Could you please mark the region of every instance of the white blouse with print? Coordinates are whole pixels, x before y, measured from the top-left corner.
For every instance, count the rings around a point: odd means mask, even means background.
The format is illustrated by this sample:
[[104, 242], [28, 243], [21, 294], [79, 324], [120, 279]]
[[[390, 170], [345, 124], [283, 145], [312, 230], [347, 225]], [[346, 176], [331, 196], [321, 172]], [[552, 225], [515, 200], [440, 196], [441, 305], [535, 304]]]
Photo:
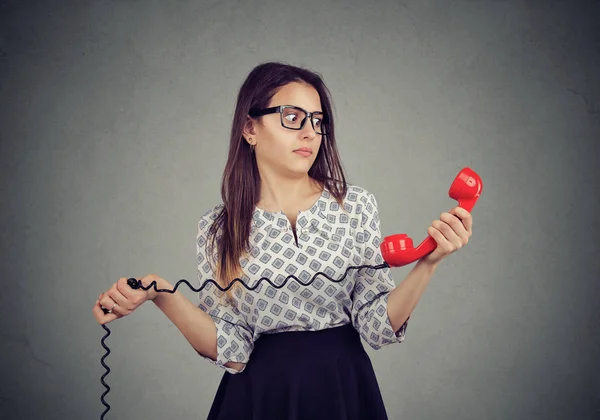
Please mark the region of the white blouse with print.
[[[291, 277], [282, 288], [275, 288], [263, 279], [255, 290], [237, 290], [236, 298], [237, 308], [219, 303], [216, 286], [210, 283], [198, 293], [198, 306], [213, 318], [217, 331], [217, 360], [200, 355], [233, 375], [241, 372], [223, 365], [230, 361], [245, 363], [249, 361], [255, 342], [260, 335], [287, 331], [318, 330], [340, 326], [351, 322], [364, 340], [374, 349], [404, 340], [408, 320], [395, 332], [392, 328], [387, 313], [387, 300], [390, 292], [395, 286], [389, 267], [381, 269], [350, 269], [342, 282], [334, 282], [321, 275], [316, 276], [313, 282], [304, 286]], [[381, 241], [380, 224], [376, 199], [373, 194], [358, 186], [348, 185], [343, 210], [326, 188], [310, 209], [298, 213], [296, 225], [297, 244], [289, 221], [284, 212], [269, 212], [255, 207], [250, 235], [250, 256], [239, 259], [244, 273], [241, 278], [248, 287], [253, 287], [261, 277], [265, 277], [279, 287], [292, 274], [306, 285], [319, 271], [336, 280], [342, 278], [348, 266], [378, 265], [384, 262], [379, 246]], [[222, 207], [221, 203], [205, 213], [199, 221], [196, 245], [199, 285], [215, 277], [207, 258], [206, 247], [208, 228]]]

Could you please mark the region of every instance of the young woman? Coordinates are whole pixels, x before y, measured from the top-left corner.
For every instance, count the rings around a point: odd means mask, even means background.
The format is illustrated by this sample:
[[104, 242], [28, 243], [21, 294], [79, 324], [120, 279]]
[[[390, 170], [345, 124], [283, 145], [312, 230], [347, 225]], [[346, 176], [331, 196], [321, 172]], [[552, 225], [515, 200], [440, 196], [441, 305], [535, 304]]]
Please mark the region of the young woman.
[[[442, 214], [427, 231], [439, 244], [434, 252], [421, 259], [397, 288], [388, 269], [346, 269], [351, 266], [382, 264], [380, 248], [381, 237], [377, 201], [366, 189], [347, 183], [337, 150], [330, 94], [319, 75], [305, 69], [280, 63], [263, 63], [252, 70], [239, 92], [221, 191], [223, 201], [203, 214], [198, 224], [197, 248], [199, 284], [213, 278], [227, 291], [223, 292], [210, 282], [200, 293], [196, 305], [183, 295], [131, 289], [123, 277], [97, 299], [92, 313], [101, 325], [129, 314], [147, 300], [153, 301], [177, 327], [201, 357], [225, 370], [207, 419], [239, 419], [387, 419], [387, 415], [375, 374], [360, 337], [374, 349], [404, 340], [407, 321], [441, 260], [467, 243], [472, 231], [471, 214], [458, 207]], [[138, 278], [145, 286], [156, 280], [158, 288], [170, 289], [174, 286], [156, 274]]]

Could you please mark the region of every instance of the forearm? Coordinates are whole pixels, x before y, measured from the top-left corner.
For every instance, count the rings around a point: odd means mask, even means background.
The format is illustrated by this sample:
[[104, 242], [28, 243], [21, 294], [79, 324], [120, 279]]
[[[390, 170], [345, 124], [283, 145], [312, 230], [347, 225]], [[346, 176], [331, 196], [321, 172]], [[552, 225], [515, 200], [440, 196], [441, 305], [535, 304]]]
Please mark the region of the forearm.
[[[153, 301], [156, 306], [167, 316], [180, 331], [195, 350], [200, 354], [215, 360], [217, 359], [217, 335], [215, 323], [210, 315], [194, 304], [182, 294], [178, 290], [174, 293], [161, 292], [157, 294]], [[243, 363], [229, 362], [224, 365], [239, 370], [243, 367]], [[168, 289], [172, 291], [173, 287], [165, 282], [165, 283], [157, 285], [158, 289]]]
[[401, 327], [408, 318], [416, 306], [428, 284], [437, 267], [437, 264], [430, 264], [423, 261], [419, 260], [403, 281], [395, 288], [390, 293], [388, 299], [387, 313], [393, 329], [396, 331]]

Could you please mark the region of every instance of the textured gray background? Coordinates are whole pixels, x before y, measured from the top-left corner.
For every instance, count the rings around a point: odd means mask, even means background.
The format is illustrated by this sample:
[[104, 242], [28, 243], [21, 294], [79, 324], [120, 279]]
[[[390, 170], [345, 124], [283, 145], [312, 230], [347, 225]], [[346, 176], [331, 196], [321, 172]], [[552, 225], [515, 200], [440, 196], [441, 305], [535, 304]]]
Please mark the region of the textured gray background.
[[[514, 1], [261, 1], [252, 5], [237, 1], [0, 1], [1, 272], [3, 288], [0, 298], [0, 418], [5, 419], [91, 419], [100, 417], [102, 330], [90, 313], [96, 297], [119, 278], [157, 273], [174, 283], [181, 278], [195, 280], [195, 226], [202, 212], [220, 201], [219, 190], [236, 92], [251, 68], [265, 60], [280, 60], [320, 71], [333, 94], [341, 153], [351, 181], [372, 191], [379, 201], [384, 235], [406, 232], [420, 243], [430, 222], [456, 203], [446, 195], [451, 181], [463, 165], [472, 167], [484, 178], [484, 192], [474, 211], [474, 234], [469, 245], [443, 262], [413, 314], [405, 343], [370, 352], [391, 419], [589, 419], [600, 416], [599, 262], [600, 40], [598, 2]], [[183, 336], [151, 302], [128, 317], [110, 325], [109, 419], [205, 419], [222, 371], [198, 358]], [[398, 284], [411, 266], [393, 269]]]

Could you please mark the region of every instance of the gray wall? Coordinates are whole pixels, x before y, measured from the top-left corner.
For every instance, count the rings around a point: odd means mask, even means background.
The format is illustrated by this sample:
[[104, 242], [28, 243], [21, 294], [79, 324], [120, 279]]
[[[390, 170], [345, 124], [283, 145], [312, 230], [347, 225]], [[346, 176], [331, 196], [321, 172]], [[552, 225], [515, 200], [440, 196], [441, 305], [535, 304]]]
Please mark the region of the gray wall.
[[[1, 273], [4, 286], [0, 298], [0, 417], [8, 419], [92, 419], [101, 415], [102, 331], [90, 312], [96, 297], [119, 278], [157, 273], [171, 281], [196, 278], [195, 253], [196, 224], [202, 212], [220, 201], [219, 189], [236, 93], [247, 73], [260, 61], [279, 60], [320, 71], [333, 93], [341, 152], [351, 182], [373, 191], [379, 201], [384, 235], [405, 232], [420, 242], [429, 223], [456, 203], [446, 195], [451, 181], [463, 166], [473, 167], [484, 179], [484, 191], [474, 211], [474, 233], [469, 245], [443, 261], [411, 318], [405, 342], [376, 351], [369, 349], [391, 419], [591, 419], [600, 415], [599, 340], [599, 219], [600, 59], [598, 2], [442, 1], [263, 1], [252, 6], [241, 2], [77, 1], [38, 2], [15, 0], [0, 2]], [[110, 324], [109, 419], [205, 419], [222, 371], [197, 357], [183, 336], [151, 302], [128, 317]], [[393, 269], [398, 284], [411, 266]]]

